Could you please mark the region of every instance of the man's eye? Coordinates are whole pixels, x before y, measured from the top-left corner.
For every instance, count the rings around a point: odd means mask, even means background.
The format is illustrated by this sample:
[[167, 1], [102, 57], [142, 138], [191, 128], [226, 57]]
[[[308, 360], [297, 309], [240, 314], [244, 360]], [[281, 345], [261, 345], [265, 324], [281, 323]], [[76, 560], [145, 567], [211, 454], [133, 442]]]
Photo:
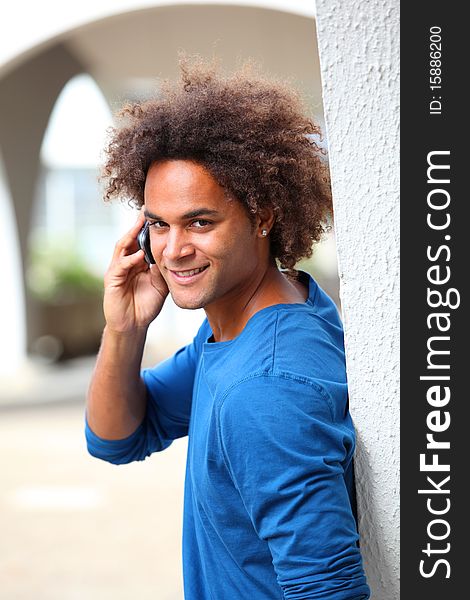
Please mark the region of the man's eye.
[[202, 219], [198, 219], [194, 221], [190, 224], [196, 228], [202, 228], [212, 224], [212, 222], [207, 220]]
[[152, 222], [149, 222], [149, 226], [153, 227], [155, 229], [161, 229], [167, 226], [167, 225], [165, 222], [161, 221], [156, 221]]

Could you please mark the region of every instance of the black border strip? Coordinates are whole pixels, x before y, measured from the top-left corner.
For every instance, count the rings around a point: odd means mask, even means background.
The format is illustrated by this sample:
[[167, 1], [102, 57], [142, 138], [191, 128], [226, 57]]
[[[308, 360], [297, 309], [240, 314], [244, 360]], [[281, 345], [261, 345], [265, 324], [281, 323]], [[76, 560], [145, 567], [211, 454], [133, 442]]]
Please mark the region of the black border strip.
[[466, 220], [468, 193], [464, 188], [466, 153], [463, 148], [467, 123], [463, 105], [466, 100], [468, 49], [466, 43], [470, 36], [462, 12], [456, 3], [430, 1], [419, 6], [415, 3], [402, 3], [401, 8], [401, 482], [401, 597], [407, 600], [466, 597], [466, 535], [468, 528], [466, 486], [466, 446], [470, 436], [466, 426], [469, 394], [464, 386], [466, 372], [470, 373], [470, 358], [466, 346], [469, 328], [466, 312], [468, 288], [465, 264], [470, 253], [465, 242], [470, 236], [470, 220]]

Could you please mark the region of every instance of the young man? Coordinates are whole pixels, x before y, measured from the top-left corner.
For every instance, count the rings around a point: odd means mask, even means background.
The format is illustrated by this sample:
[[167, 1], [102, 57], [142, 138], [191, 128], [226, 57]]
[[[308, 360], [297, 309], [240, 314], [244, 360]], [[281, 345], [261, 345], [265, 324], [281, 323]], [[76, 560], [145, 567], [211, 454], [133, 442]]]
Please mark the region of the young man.
[[[341, 323], [333, 303], [312, 278], [292, 269], [299, 258], [310, 255], [312, 243], [320, 238], [331, 210], [328, 182], [320, 151], [309, 135], [319, 131], [303, 114], [299, 99], [286, 87], [243, 72], [229, 78], [220, 77], [210, 67], [183, 65], [182, 83], [166, 86], [156, 100], [124, 109], [127, 122], [114, 132], [104, 173], [109, 177], [107, 196], [124, 195], [143, 208], [133, 228], [118, 243], [105, 280], [104, 310], [107, 324], [87, 400], [86, 435], [90, 454], [117, 464], [140, 460], [169, 446], [173, 439], [188, 435], [183, 544], [184, 587], [186, 600], [232, 600], [288, 598], [343, 600], [361, 600], [370, 597], [360, 556], [354, 510], [353, 466], [354, 431], [347, 405], [347, 386]], [[192, 342], [161, 365], [139, 372], [147, 328], [158, 315], [168, 293], [180, 308], [204, 308], [207, 318]], [[148, 265], [135, 239], [146, 222], [154, 264]]]

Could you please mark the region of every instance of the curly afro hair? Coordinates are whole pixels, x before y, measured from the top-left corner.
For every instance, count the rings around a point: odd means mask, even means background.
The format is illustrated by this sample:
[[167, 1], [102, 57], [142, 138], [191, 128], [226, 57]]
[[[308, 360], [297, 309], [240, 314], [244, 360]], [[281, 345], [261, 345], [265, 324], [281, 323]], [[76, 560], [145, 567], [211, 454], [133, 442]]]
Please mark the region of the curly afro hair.
[[102, 176], [106, 179], [105, 200], [119, 196], [131, 201], [139, 207], [143, 206], [145, 178], [149, 167], [154, 161], [177, 159], [192, 160], [202, 165], [228, 193], [243, 204], [251, 218], [261, 210], [268, 208], [274, 211], [275, 222], [270, 233], [271, 254], [284, 269], [291, 270], [299, 259], [311, 256], [313, 243], [318, 241], [329, 226], [332, 210], [331, 195], [325, 153], [312, 138], [321, 135], [319, 128], [306, 116], [300, 96], [287, 83], [265, 78], [249, 62], [231, 76], [222, 76], [214, 62], [207, 63], [200, 59], [181, 58], [180, 63], [181, 79], [175, 83], [165, 81], [157, 97], [145, 102], [126, 105], [119, 113], [120, 126], [112, 129]]

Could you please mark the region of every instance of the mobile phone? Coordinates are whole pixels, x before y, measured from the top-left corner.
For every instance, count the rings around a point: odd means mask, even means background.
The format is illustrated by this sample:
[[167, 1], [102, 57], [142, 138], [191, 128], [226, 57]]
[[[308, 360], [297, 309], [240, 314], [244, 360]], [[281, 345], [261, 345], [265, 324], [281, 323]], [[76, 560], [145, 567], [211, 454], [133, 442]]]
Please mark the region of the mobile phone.
[[145, 259], [148, 264], [155, 264], [155, 260], [152, 254], [150, 246], [149, 229], [149, 223], [147, 220], [137, 236], [137, 240], [139, 247], [143, 250]]

